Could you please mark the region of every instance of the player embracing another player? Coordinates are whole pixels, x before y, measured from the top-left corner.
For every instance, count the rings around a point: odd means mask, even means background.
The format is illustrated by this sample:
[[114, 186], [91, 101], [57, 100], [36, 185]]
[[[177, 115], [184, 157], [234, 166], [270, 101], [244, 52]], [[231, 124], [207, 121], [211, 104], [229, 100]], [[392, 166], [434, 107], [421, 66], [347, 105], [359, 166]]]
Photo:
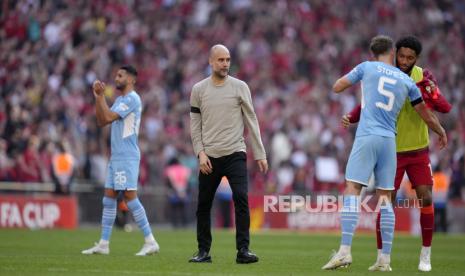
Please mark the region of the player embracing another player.
[[[421, 271], [431, 271], [431, 247], [434, 228], [434, 206], [432, 200], [432, 193], [433, 179], [428, 147], [429, 143], [428, 128], [410, 103], [405, 102], [399, 114], [396, 126], [397, 130], [396, 141], [397, 163], [394, 190], [391, 194], [392, 201], [395, 202], [396, 195], [406, 172], [420, 202], [420, 222], [422, 237], [422, 246], [418, 268]], [[399, 39], [396, 43], [396, 66], [403, 72], [409, 75], [420, 89], [425, 104], [432, 110], [443, 113], [448, 113], [451, 109], [451, 105], [443, 96], [434, 77], [431, 72], [416, 65], [422, 51], [422, 44], [415, 36], [406, 36]], [[348, 127], [350, 123], [355, 123], [359, 121], [361, 107], [360, 105], [343, 117], [342, 122], [344, 126]], [[378, 257], [380, 256], [382, 245], [382, 236], [380, 230], [380, 216], [378, 215], [376, 227], [377, 237]]]
[[367, 61], [358, 65], [346, 75], [337, 80], [333, 86], [334, 92], [339, 93], [361, 81], [362, 100], [360, 122], [358, 126], [355, 139], [346, 168], [346, 185], [341, 212], [341, 240], [339, 250], [322, 269], [334, 269], [352, 264], [351, 247], [353, 237], [360, 213], [360, 193], [363, 186], [367, 186], [370, 177], [374, 173], [376, 190], [380, 212], [380, 227], [382, 239], [381, 253], [375, 264], [368, 269], [375, 271], [391, 271], [390, 257], [394, 233], [395, 217], [391, 200], [391, 193], [394, 188], [394, 181], [396, 169], [396, 123], [398, 115], [408, 97], [408, 102], [431, 129], [438, 134], [441, 149], [447, 145], [447, 136], [437, 118], [426, 106], [422, 98], [420, 91], [410, 77], [393, 65], [395, 55], [394, 44], [391, 38], [383, 35], [372, 38], [370, 45], [370, 49], [375, 59], [374, 61]]

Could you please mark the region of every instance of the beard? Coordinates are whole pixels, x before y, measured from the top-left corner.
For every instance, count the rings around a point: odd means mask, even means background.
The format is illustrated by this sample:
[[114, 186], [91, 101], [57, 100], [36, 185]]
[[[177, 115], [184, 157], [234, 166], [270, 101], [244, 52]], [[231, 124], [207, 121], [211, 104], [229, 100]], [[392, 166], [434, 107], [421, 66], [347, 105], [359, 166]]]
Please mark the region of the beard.
[[414, 63], [413, 65], [412, 65], [409, 67], [407, 69], [404, 73], [409, 74], [412, 70], [415, 65]]
[[214, 73], [217, 78], [222, 79], [226, 78], [228, 76], [229, 70], [230, 69], [222, 69], [220, 70], [214, 72]]
[[397, 58], [396, 61], [396, 67], [397, 67], [403, 72], [407, 74], [409, 74], [415, 65], [415, 64], [414, 62], [411, 66], [407, 67], [407, 69], [405, 71], [399, 67], [398, 63], [397, 62]]
[[116, 88], [119, 90], [123, 91], [126, 87], [126, 83], [116, 83]]

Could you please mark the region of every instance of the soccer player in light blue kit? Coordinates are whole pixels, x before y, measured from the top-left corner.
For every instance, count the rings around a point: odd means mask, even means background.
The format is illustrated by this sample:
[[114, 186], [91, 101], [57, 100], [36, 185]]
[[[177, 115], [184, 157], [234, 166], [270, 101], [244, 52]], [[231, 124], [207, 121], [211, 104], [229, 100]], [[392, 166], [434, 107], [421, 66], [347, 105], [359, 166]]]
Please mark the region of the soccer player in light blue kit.
[[374, 265], [368, 269], [372, 271], [391, 271], [390, 262], [390, 255], [394, 233], [395, 219], [390, 194], [394, 187], [394, 180], [396, 169], [396, 146], [395, 141], [397, 116], [407, 97], [415, 109], [430, 128], [439, 135], [440, 148], [446, 147], [447, 141], [446, 134], [435, 115], [426, 107], [422, 99], [421, 94], [416, 85], [407, 75], [393, 65], [394, 51], [392, 39], [386, 36], [376, 36], [371, 40], [370, 49], [376, 60], [364, 62], [358, 65], [349, 73], [335, 82], [333, 89], [338, 94], [361, 80], [362, 100], [362, 107], [361, 116], [352, 150], [346, 168], [346, 185], [340, 219], [342, 236], [339, 250], [322, 269], [334, 269], [348, 266], [352, 263], [351, 248], [352, 240], [358, 220], [360, 211], [360, 193], [363, 186], [367, 186], [370, 176], [374, 173], [381, 217], [381, 233], [383, 242], [382, 253]]
[[100, 241], [92, 248], [82, 251], [82, 254], [109, 254], [109, 242], [117, 210], [117, 193], [123, 191], [125, 201], [136, 222], [143, 233], [145, 238], [145, 242], [142, 248], [136, 255], [141, 257], [159, 252], [159, 246], [152, 233], [145, 210], [137, 196], [137, 185], [139, 172], [140, 152], [137, 143], [142, 110], [141, 99], [134, 89], [138, 71], [133, 66], [122, 66], [117, 72], [115, 80], [116, 88], [122, 92], [121, 96], [117, 97], [111, 109], [107, 105], [104, 94], [105, 84], [97, 79], [93, 84], [93, 91], [96, 101], [96, 111], [97, 123], [101, 127], [111, 123], [111, 154], [103, 201], [102, 228]]

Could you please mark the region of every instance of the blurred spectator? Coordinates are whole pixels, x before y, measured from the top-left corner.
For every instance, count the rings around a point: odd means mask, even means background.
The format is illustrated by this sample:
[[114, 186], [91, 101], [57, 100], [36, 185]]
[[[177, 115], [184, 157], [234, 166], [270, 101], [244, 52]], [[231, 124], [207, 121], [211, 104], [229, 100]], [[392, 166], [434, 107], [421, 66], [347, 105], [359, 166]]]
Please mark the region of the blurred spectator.
[[271, 156], [271, 166], [277, 168], [280, 163], [284, 161], [289, 160], [290, 157], [292, 152], [292, 146], [290, 142], [288, 137], [285, 132], [279, 131], [273, 135], [273, 137], [271, 141], [271, 149], [272, 147]]
[[287, 194], [291, 192], [292, 190], [292, 185], [294, 181], [294, 175], [295, 173], [294, 168], [290, 162], [288, 161], [283, 161], [277, 169], [276, 173], [277, 179], [277, 183], [276, 192], [279, 194]]
[[436, 166], [433, 173], [433, 179], [434, 183], [433, 188], [433, 195], [435, 226], [435, 231], [447, 232], [448, 227], [447, 216], [447, 197], [450, 181], [450, 176], [443, 172], [442, 168], [440, 166]]
[[461, 199], [465, 202], [465, 156], [463, 156], [453, 165], [452, 172], [451, 182], [449, 190], [449, 195], [448, 195], [450, 199]]
[[70, 194], [72, 184], [74, 176], [74, 171], [75, 163], [74, 158], [65, 147], [67, 147], [61, 142], [56, 143], [56, 150], [52, 158], [52, 178], [55, 185], [55, 193], [60, 194]]
[[85, 170], [86, 168], [85, 176], [97, 184], [103, 187], [106, 179], [107, 175], [106, 176], [107, 168], [108, 158], [104, 156], [101, 152], [98, 151], [98, 144], [94, 141], [90, 141], [87, 145], [87, 149], [85, 163]]
[[38, 150], [39, 146], [39, 139], [37, 136], [33, 136], [28, 142], [25, 150], [20, 154], [18, 156], [16, 160], [16, 173], [17, 181], [26, 182], [41, 182], [41, 164]]
[[179, 163], [179, 161], [174, 157], [169, 163], [165, 170], [165, 174], [167, 181], [169, 189], [169, 193], [168, 197], [170, 205], [170, 217], [172, 221], [173, 227], [183, 227], [187, 226], [187, 205], [189, 202], [190, 197], [188, 184], [191, 172], [189, 168]]
[[219, 211], [219, 216], [221, 223], [221, 228], [228, 228], [232, 227], [231, 215], [232, 197], [232, 191], [229, 185], [230, 185], [228, 179], [223, 176], [216, 192], [215, 197]]
[[8, 156], [7, 151], [7, 144], [5, 140], [4, 139], [0, 139], [0, 181], [9, 181], [13, 179], [14, 177], [14, 169], [13, 164], [14, 166], [14, 161]]
[[53, 155], [55, 154], [56, 149], [54, 143], [47, 141], [43, 141], [42, 144], [39, 149], [39, 157], [41, 165], [41, 178], [43, 182], [52, 182], [53, 159]]

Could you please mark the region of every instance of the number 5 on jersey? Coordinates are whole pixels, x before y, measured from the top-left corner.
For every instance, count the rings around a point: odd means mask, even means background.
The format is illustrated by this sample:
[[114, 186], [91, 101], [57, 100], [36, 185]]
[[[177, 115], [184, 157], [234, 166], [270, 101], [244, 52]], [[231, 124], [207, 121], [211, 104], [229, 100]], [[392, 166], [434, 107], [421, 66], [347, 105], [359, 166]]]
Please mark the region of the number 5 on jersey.
[[384, 87], [385, 83], [393, 85], [397, 84], [397, 80], [393, 79], [383, 76], [381, 76], [378, 83], [378, 87], [377, 89], [379, 93], [388, 98], [388, 102], [387, 104], [380, 102], [376, 102], [375, 105], [379, 108], [383, 109], [387, 111], [391, 111], [393, 107], [395, 98], [395, 94], [391, 91], [385, 89]]

